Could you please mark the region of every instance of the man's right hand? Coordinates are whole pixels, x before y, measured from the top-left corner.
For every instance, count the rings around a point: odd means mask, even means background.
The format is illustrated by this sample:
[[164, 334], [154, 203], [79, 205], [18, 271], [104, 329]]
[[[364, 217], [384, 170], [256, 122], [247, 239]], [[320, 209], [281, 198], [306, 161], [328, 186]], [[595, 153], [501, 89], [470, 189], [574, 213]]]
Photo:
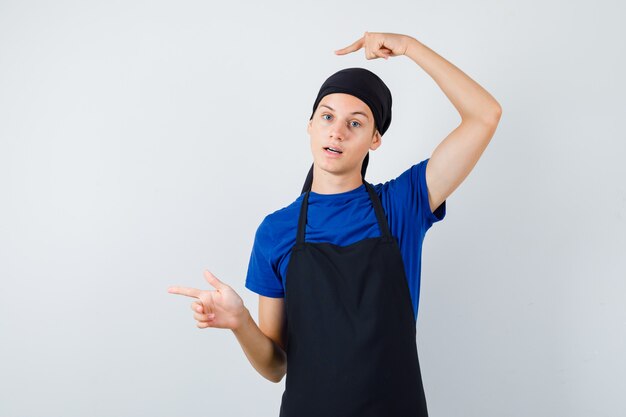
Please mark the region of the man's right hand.
[[168, 293], [183, 295], [195, 298], [198, 300], [191, 303], [191, 307], [194, 312], [194, 319], [197, 320], [197, 327], [202, 328], [212, 327], [236, 330], [241, 326], [249, 313], [244, 305], [243, 301], [239, 295], [229, 286], [221, 281], [209, 271], [205, 269], [204, 274], [206, 279], [216, 290], [202, 290], [194, 288], [173, 286], [168, 288]]

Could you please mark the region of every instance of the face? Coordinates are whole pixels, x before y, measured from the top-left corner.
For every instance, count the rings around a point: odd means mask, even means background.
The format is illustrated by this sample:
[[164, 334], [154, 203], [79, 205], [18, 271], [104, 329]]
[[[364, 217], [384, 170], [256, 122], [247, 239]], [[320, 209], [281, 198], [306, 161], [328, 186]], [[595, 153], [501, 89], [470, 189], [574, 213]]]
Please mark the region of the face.
[[[375, 126], [373, 115], [370, 109], [363, 101], [352, 95], [341, 93], [334, 93], [323, 97], [308, 124], [307, 129], [311, 142], [311, 148], [315, 165], [319, 168], [335, 175], [360, 175], [362, 163], [368, 151], [377, 149], [381, 143], [381, 137]], [[326, 149], [330, 147], [342, 153], [338, 153]]]

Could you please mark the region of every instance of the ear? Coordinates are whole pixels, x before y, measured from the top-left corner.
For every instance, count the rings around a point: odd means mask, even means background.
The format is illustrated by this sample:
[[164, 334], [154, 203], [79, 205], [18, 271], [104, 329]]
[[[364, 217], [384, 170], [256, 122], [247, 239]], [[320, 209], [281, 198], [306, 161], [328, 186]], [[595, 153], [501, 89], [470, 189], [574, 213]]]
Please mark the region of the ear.
[[382, 143], [382, 137], [378, 131], [377, 129], [374, 135], [370, 147], [371, 150], [376, 150]]

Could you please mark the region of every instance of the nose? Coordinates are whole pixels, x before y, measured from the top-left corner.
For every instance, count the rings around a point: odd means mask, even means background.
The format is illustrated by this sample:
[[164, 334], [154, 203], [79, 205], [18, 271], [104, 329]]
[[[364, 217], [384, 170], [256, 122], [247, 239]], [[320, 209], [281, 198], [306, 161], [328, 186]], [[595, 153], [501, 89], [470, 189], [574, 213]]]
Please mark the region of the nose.
[[330, 130], [330, 137], [339, 140], [344, 140], [346, 132], [347, 127], [342, 123], [341, 122], [337, 122], [332, 124], [332, 126]]

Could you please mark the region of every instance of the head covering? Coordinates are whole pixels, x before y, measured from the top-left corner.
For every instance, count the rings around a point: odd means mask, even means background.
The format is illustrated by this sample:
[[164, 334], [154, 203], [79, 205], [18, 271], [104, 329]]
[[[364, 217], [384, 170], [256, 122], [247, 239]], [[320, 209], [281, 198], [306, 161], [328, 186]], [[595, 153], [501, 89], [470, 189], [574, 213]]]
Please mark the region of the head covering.
[[[311, 121], [319, 103], [324, 96], [335, 93], [343, 93], [352, 95], [358, 98], [368, 105], [374, 117], [375, 125], [381, 136], [387, 131], [391, 122], [391, 115], [392, 99], [391, 92], [382, 80], [375, 73], [363, 68], [346, 68], [335, 73], [328, 78], [322, 85], [313, 106], [313, 111], [310, 118]], [[310, 190], [312, 185], [313, 175], [313, 164], [310, 169], [301, 192], [303, 193]], [[361, 172], [364, 179], [369, 157], [369, 151], [364, 159]]]

